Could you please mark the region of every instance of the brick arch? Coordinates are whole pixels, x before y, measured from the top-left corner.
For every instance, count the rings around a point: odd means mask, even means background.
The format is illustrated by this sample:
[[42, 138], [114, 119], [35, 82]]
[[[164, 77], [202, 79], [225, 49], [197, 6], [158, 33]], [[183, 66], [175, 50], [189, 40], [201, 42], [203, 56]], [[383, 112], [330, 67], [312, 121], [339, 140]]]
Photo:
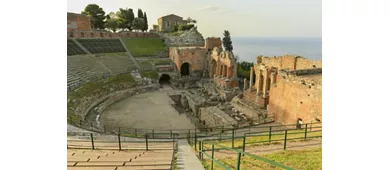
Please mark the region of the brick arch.
[[187, 61], [183, 62], [180, 66], [180, 72], [182, 76], [189, 76], [192, 70], [191, 68], [192, 64], [191, 62]]

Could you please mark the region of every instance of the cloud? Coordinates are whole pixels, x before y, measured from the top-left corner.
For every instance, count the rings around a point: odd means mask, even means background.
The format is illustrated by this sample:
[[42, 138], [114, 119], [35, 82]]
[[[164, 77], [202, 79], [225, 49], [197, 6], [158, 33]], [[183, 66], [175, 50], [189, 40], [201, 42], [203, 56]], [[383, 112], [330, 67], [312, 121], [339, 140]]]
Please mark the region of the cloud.
[[217, 11], [221, 9], [220, 7], [208, 5], [203, 6], [202, 8], [198, 8], [199, 11]]
[[221, 13], [232, 13], [233, 11], [229, 9], [222, 9], [218, 11]]

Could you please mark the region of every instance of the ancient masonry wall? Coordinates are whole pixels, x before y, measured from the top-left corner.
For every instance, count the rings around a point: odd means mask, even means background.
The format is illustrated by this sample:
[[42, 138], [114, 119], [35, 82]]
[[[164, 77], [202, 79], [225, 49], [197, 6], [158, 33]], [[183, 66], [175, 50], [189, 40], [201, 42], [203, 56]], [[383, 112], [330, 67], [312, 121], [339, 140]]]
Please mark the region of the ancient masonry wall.
[[254, 103], [248, 101], [244, 99], [240, 99], [240, 98], [241, 97], [237, 96], [233, 98], [231, 102], [232, 106], [237, 109], [241, 112], [245, 114], [248, 118], [253, 120], [253, 121], [261, 123], [265, 122], [265, 120], [266, 110], [262, 109], [261, 108], [260, 106]]
[[161, 38], [158, 34], [149, 32], [132, 32], [126, 31], [115, 33], [104, 31], [100, 31], [92, 30], [90, 31], [68, 31], [67, 34], [67, 38], [97, 38], [95, 39], [104, 38]]
[[[76, 114], [81, 116], [84, 119], [91, 109], [95, 107], [100, 103], [102, 103], [99, 109], [100, 112], [104, 111], [104, 109], [115, 102], [134, 95], [138, 93], [141, 93], [149, 91], [156, 90], [160, 87], [154, 83], [153, 85], [151, 85], [122, 90], [110, 93], [105, 95], [99, 96], [98, 95], [93, 97], [76, 107]], [[105, 101], [104, 102], [104, 103], [101, 102]]]
[[216, 106], [212, 106], [210, 107], [203, 107], [199, 109], [199, 117], [202, 122], [204, 121], [206, 126], [209, 127], [223, 126], [228, 128], [232, 125], [236, 125], [239, 123], [217, 107]]
[[284, 55], [286, 56], [281, 56], [277, 57], [273, 56], [274, 57], [258, 56], [257, 59], [257, 64], [262, 64], [270, 68], [273, 67], [281, 69], [297, 70], [302, 69], [321, 68], [322, 68], [322, 61], [320, 60], [310, 60], [299, 56], [289, 55]]
[[204, 48], [205, 48], [209, 51], [213, 50], [215, 47], [222, 48], [222, 42], [220, 38], [221, 37], [208, 37], [207, 39], [206, 37]]
[[91, 28], [90, 19], [88, 16], [80, 14], [71, 13], [67, 13], [67, 28], [68, 32], [72, 30], [75, 31], [89, 31], [93, 30]]
[[[272, 84], [270, 90], [268, 110], [268, 113], [275, 116], [275, 120], [283, 124], [295, 124], [298, 118], [302, 119], [304, 123], [315, 122], [316, 119], [322, 120], [322, 86], [321, 79], [314, 79], [307, 75], [310, 75], [310, 70], [305, 70], [304, 73], [297, 71], [295, 73], [281, 72], [277, 77], [277, 84]], [[321, 76], [317, 69], [312, 70], [312, 76]], [[301, 73], [306, 75], [298, 76]]]
[[205, 69], [207, 69], [205, 60], [206, 60], [207, 51], [205, 48], [197, 47], [170, 47], [169, 50], [169, 55], [171, 59], [175, 63], [177, 67], [179, 72], [181, 71], [181, 65], [186, 62], [190, 64], [190, 72], [197, 71], [201, 71]]

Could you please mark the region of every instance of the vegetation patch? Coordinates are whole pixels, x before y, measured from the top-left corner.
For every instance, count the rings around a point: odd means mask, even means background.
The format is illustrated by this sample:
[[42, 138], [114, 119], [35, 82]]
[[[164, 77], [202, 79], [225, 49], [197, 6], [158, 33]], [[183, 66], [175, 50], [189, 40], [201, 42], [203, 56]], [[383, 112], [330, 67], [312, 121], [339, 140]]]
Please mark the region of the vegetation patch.
[[101, 81], [93, 82], [89, 82], [84, 84], [78, 88], [73, 91], [68, 92], [67, 94], [68, 98], [67, 107], [67, 114], [69, 119], [72, 119], [72, 121], [80, 121], [81, 117], [75, 114], [74, 109], [81, 103], [84, 98], [89, 97], [96, 95], [107, 93], [113, 90], [131, 88], [136, 86], [137, 85], [135, 81], [131, 75], [129, 74], [120, 74]]
[[151, 62], [149, 61], [143, 61], [139, 63], [140, 66], [142, 70], [153, 70], [153, 66]]
[[96, 57], [103, 56], [124, 56], [128, 55], [124, 52], [118, 52], [114, 53], [101, 53], [95, 54]]
[[128, 49], [134, 57], [147, 57], [157, 55], [157, 52], [160, 51], [166, 50], [167, 47], [161, 39], [148, 39], [144, 38], [142, 39], [123, 39], [123, 41]]
[[[269, 132], [254, 134], [251, 136], [246, 136], [245, 146], [246, 148], [256, 146], [274, 144], [280, 144], [284, 142], [284, 131], [279, 131], [281, 132], [272, 132], [271, 135], [271, 142], [267, 142], [269, 141]], [[287, 142], [290, 142], [296, 140], [300, 140], [294, 138], [299, 138], [304, 139], [304, 129], [299, 129], [297, 130], [289, 130], [287, 133]], [[227, 147], [231, 147], [232, 145], [232, 140], [225, 140], [220, 141], [216, 140], [213, 140], [216, 144], [221, 145]], [[238, 138], [234, 140], [234, 147], [237, 148], [242, 148], [243, 146], [243, 138]], [[321, 131], [315, 132], [310, 132], [308, 129], [307, 136], [307, 137], [311, 137], [322, 136], [322, 132]], [[207, 149], [211, 149], [211, 144], [206, 144], [205, 142], [204, 147]], [[261, 136], [253, 136], [255, 135], [263, 135]]]
[[[269, 154], [263, 154], [257, 155], [270, 160], [286, 166], [290, 167], [294, 169], [305, 170], [320, 170], [322, 167], [322, 148], [313, 148], [313, 149], [281, 151]], [[260, 169], [269, 170], [282, 169], [275, 166], [269, 164], [263, 161], [254, 159], [246, 156], [241, 157], [240, 169]], [[235, 157], [223, 158], [221, 159], [215, 158], [219, 161], [231, 168], [235, 168], [237, 159], [236, 155]], [[203, 160], [203, 164], [206, 169], [211, 169], [211, 160]], [[214, 169], [218, 170], [223, 169], [214, 162]]]
[[153, 60], [152, 62], [156, 65], [169, 65], [171, 62], [171, 60]]
[[157, 80], [158, 78], [158, 72], [154, 71], [144, 71], [142, 72], [141, 73], [142, 78], [143, 77], [147, 77], [152, 79], [153, 80]]

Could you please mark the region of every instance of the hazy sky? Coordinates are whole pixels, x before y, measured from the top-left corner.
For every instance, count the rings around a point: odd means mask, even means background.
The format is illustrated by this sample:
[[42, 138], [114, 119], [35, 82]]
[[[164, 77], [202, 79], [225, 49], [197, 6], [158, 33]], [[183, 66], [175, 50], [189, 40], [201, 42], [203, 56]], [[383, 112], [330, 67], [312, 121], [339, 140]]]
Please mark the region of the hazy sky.
[[173, 13], [184, 18], [190, 17], [197, 20], [198, 30], [202, 33], [204, 37], [218, 36], [222, 36], [223, 30], [229, 30], [232, 36], [237, 37], [247, 36], [266, 37], [321, 37], [321, 15], [322, 11], [321, 4], [321, 0], [68, 0], [67, 7], [68, 12], [80, 13], [85, 7], [88, 4], [94, 3], [99, 5], [106, 13], [118, 11], [121, 8], [132, 8], [137, 16], [137, 9], [140, 8], [147, 13], [149, 26], [151, 28], [153, 24], [157, 24], [157, 18]]

